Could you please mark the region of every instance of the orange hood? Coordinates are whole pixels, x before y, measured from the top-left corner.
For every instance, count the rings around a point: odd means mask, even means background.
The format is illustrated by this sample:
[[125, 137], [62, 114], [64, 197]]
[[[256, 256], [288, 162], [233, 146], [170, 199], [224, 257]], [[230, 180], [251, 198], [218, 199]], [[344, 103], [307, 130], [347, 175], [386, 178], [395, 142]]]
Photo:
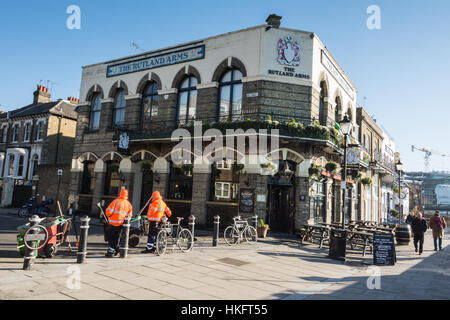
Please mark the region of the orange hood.
[[128, 198], [128, 191], [126, 189], [122, 189], [120, 192], [120, 194], [119, 198], [127, 200]]
[[157, 200], [161, 199], [161, 195], [160, 195], [159, 191], [156, 191], [152, 193], [153, 200]]

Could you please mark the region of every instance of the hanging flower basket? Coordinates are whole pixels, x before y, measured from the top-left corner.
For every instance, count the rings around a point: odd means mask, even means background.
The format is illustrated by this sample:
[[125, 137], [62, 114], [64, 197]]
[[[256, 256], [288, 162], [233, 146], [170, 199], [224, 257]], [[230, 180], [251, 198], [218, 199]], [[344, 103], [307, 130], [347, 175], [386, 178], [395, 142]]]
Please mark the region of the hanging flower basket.
[[183, 164], [181, 167], [181, 169], [185, 175], [192, 175], [193, 169], [193, 165], [191, 164]]
[[308, 172], [311, 179], [314, 176], [319, 177], [320, 171], [320, 170], [314, 162], [308, 170]]
[[335, 162], [329, 161], [331, 162], [328, 162], [325, 166], [326, 171], [330, 173], [334, 173], [336, 170], [338, 166], [339, 165]]
[[233, 173], [239, 174], [243, 173], [244, 165], [244, 164], [237, 163], [236, 160], [232, 165], [232, 169]]
[[372, 179], [370, 178], [363, 178], [360, 180], [363, 185], [368, 185], [372, 184]]
[[153, 166], [153, 164], [149, 161], [145, 161], [143, 162], [142, 162], [141, 166], [141, 170], [144, 171], [151, 171]]

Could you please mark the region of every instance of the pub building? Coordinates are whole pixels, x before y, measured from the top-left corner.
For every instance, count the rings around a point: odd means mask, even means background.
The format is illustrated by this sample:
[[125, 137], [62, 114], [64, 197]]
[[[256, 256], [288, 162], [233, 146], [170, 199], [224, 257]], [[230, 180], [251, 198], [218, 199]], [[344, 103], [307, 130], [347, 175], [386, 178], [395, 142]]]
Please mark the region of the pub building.
[[[266, 24], [161, 49], [83, 67], [78, 114], [77, 132], [71, 169], [72, 179], [70, 199], [77, 211], [98, 212], [96, 203], [103, 199], [107, 203], [117, 196], [122, 185], [127, 186], [135, 214], [146, 203], [153, 191], [159, 190], [176, 217], [195, 215], [197, 225], [211, 227], [214, 215], [220, 215], [222, 227], [231, 222], [234, 215], [246, 217], [256, 215], [275, 232], [293, 233], [306, 223], [342, 221], [341, 167], [343, 159], [342, 137], [335, 126], [346, 114], [353, 122], [352, 139], [356, 142], [360, 137], [356, 116], [357, 89], [315, 33], [280, 27], [281, 16], [269, 15]], [[212, 164], [197, 164], [195, 160], [180, 162], [172, 161], [171, 150], [179, 141], [171, 141], [172, 132], [179, 127], [189, 128], [194, 120], [201, 121], [204, 127], [221, 129], [225, 133], [225, 128], [280, 128], [278, 148], [257, 159], [258, 163], [250, 163], [248, 149], [238, 150], [224, 146], [223, 151], [228, 155], [240, 157], [239, 162], [218, 161]], [[349, 177], [345, 219], [349, 221], [357, 218], [357, 181]], [[279, 156], [278, 170], [268, 170], [267, 165], [275, 154]], [[367, 167], [358, 148], [354, 158], [355, 164]], [[370, 218], [359, 214], [358, 218]]]

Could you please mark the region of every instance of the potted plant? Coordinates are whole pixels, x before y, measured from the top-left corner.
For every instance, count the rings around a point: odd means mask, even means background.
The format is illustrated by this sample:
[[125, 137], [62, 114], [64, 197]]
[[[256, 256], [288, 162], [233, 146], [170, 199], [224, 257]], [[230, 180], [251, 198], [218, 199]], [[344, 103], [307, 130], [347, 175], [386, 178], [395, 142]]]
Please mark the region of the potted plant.
[[372, 183], [372, 179], [367, 177], [365, 178], [363, 178], [360, 180], [363, 185], [373, 184]]
[[339, 165], [335, 162], [329, 161], [331, 162], [328, 162], [325, 166], [326, 171], [330, 173], [334, 173], [336, 170], [338, 166]]
[[260, 222], [257, 228], [258, 237], [261, 238], [265, 238], [269, 229], [269, 225], [264, 223], [263, 219], [260, 219]]
[[235, 161], [232, 165], [232, 171], [237, 174], [239, 174], [243, 173], [244, 165], [244, 164], [237, 163], [237, 161]]
[[141, 166], [141, 170], [144, 171], [151, 171], [153, 166], [153, 164], [149, 161], [145, 161], [143, 162], [142, 162]]
[[181, 170], [183, 171], [185, 175], [192, 175], [193, 167], [193, 165], [189, 163], [188, 163], [181, 165]]
[[314, 176], [319, 177], [320, 170], [319, 169], [315, 163], [313, 163], [309, 169], [308, 170], [308, 171], [310, 178]]

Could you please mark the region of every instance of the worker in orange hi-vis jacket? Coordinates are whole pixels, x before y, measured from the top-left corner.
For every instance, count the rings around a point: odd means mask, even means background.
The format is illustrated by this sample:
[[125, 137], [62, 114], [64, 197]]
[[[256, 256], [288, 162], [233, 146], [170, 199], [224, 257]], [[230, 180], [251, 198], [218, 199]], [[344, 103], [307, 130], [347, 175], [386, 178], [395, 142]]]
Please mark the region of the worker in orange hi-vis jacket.
[[110, 257], [117, 256], [119, 253], [119, 249], [120, 237], [122, 232], [123, 226], [122, 226], [125, 220], [132, 217], [132, 206], [128, 199], [128, 191], [125, 189], [121, 189], [119, 197], [112, 201], [106, 210], [105, 214], [108, 218], [109, 225], [107, 230], [108, 236], [107, 235], [109, 248], [105, 256]]
[[158, 230], [159, 224], [164, 216], [170, 217], [173, 213], [171, 211], [163, 200], [158, 190], [152, 193], [152, 201], [149, 207], [147, 215], [149, 223], [149, 230], [147, 248], [142, 253], [150, 253], [154, 252], [156, 248], [155, 245], [156, 237]]

